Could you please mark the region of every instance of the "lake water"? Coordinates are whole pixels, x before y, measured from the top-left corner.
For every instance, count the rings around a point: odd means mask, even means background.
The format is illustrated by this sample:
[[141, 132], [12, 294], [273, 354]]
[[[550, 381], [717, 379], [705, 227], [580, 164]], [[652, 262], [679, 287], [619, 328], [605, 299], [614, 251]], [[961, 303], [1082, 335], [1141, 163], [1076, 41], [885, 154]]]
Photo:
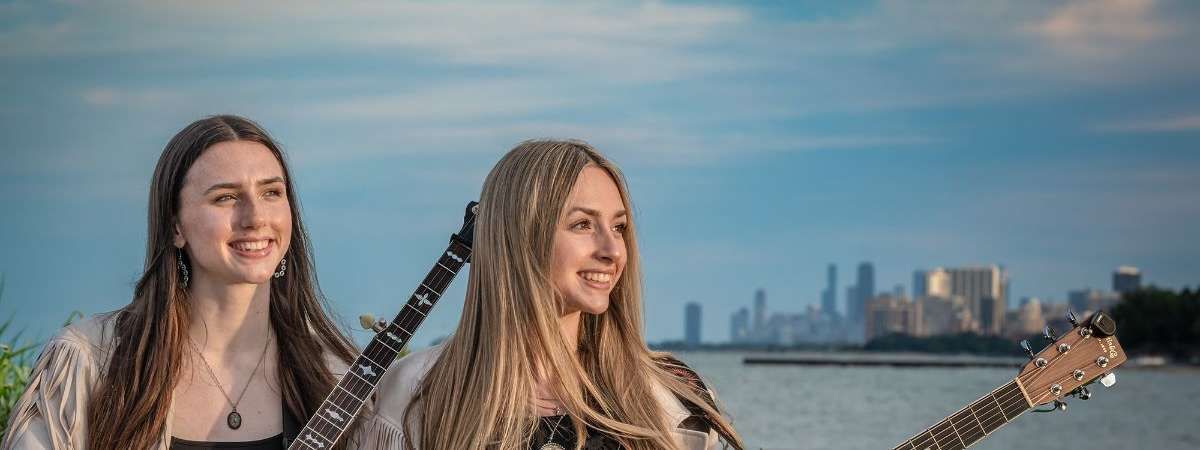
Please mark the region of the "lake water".
[[[742, 357], [765, 355], [733, 352], [678, 352], [678, 356], [702, 374], [715, 389], [750, 449], [890, 449], [1016, 376], [1016, 369], [990, 368], [974, 369], [742, 365]], [[1117, 368], [1117, 384], [1109, 389], [1094, 383], [1092, 400], [1069, 399], [1067, 412], [1041, 413], [1027, 412], [975, 445], [971, 449], [1012, 450], [1085, 449], [1200, 449], [1200, 369], [1141, 369]], [[787, 356], [778, 352], [768, 356]]]

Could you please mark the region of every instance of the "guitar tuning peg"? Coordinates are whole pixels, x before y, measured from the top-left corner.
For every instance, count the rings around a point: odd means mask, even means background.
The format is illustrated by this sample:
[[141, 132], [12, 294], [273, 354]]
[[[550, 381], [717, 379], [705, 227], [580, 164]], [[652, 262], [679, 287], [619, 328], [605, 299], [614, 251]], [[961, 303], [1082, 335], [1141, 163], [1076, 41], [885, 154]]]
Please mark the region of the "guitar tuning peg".
[[1077, 327], [1079, 324], [1078, 318], [1072, 308], [1068, 308], [1066, 315], [1066, 319], [1073, 327]]
[[375, 317], [370, 314], [364, 314], [359, 316], [359, 323], [361, 327], [365, 330], [372, 329], [375, 322]]
[[365, 330], [371, 330], [377, 333], [381, 332], [387, 328], [387, 322], [383, 320], [376, 320], [374, 315], [369, 314], [359, 315], [360, 326]]
[[1035, 354], [1032, 349], [1028, 340], [1022, 340], [1020, 343], [1021, 348], [1028, 354], [1031, 359], [1035, 358]]
[[1115, 385], [1116, 381], [1116, 377], [1114, 373], [1111, 372], [1106, 374], [1099, 379], [1100, 383], [1106, 388]]
[[1050, 342], [1054, 342], [1056, 339], [1056, 335], [1052, 327], [1047, 325], [1043, 327], [1043, 332], [1042, 334], [1043, 338]]
[[1056, 400], [1055, 399], [1054, 404], [1055, 409], [1065, 412], [1067, 409], [1067, 405], [1065, 401], [1060, 400]]
[[1090, 391], [1085, 387], [1080, 387], [1077, 394], [1077, 397], [1082, 400], [1089, 400], [1092, 395]]

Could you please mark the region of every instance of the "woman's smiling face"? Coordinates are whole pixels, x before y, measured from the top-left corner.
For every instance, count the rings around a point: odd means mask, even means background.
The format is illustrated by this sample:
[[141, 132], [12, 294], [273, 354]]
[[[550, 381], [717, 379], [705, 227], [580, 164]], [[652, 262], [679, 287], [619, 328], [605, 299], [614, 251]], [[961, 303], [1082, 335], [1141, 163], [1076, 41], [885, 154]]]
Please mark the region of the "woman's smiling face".
[[559, 294], [563, 296], [566, 309], [563, 314], [579, 311], [595, 314], [605, 313], [609, 305], [609, 295], [622, 274], [626, 260], [625, 232], [628, 225], [628, 213], [616, 184], [606, 171], [594, 165], [587, 165], [580, 173], [561, 212], [553, 241], [551, 269], [553, 284]]
[[216, 144], [204, 151], [187, 172], [179, 198], [179, 213], [174, 240], [176, 247], [185, 249], [191, 263], [192, 279], [225, 284], [261, 284], [269, 281], [288, 249], [292, 227], [292, 217], [282, 167], [272, 152], [260, 143], [247, 141], [229, 141]]

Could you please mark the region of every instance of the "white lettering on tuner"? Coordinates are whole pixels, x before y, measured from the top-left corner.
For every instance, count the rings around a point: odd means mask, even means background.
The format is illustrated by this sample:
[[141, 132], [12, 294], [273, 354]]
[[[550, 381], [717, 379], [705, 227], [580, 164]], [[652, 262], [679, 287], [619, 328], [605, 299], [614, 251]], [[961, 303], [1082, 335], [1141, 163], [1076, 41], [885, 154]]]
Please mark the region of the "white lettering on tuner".
[[361, 371], [364, 376], [374, 377], [376, 374], [370, 366], [364, 364], [359, 366]]

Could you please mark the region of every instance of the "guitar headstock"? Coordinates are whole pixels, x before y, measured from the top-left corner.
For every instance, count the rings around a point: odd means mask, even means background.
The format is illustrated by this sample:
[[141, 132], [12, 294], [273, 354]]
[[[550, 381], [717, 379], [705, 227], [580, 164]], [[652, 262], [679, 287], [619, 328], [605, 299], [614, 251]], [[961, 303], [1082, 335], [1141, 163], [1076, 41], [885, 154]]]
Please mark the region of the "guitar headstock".
[[[1103, 377], [1111, 377], [1111, 372], [1118, 366], [1126, 361], [1126, 356], [1115, 336], [1116, 326], [1112, 318], [1103, 312], [1097, 312], [1081, 323], [1074, 323], [1074, 329], [1056, 338], [1047, 332], [1046, 337], [1055, 341], [1034, 355], [1025, 342], [1021, 343], [1031, 355], [1031, 361], [1023, 366], [1017, 378], [1031, 404], [1061, 403], [1062, 398], [1075, 393], [1086, 400], [1090, 395], [1085, 386]], [[1113, 378], [1100, 381], [1107, 386]]]
[[469, 248], [473, 247], [474, 226], [479, 203], [475, 201], [470, 201], [465, 209], [463, 225], [460, 231], [452, 235], [452, 238], [462, 243]]

